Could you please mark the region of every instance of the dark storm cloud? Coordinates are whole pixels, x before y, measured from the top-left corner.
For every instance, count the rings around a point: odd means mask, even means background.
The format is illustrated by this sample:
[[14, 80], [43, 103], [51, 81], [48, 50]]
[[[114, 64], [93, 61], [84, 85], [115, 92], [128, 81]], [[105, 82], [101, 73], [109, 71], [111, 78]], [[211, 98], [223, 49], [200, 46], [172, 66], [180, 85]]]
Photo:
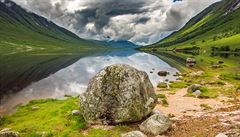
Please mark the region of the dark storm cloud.
[[183, 26], [186, 21], [210, 4], [218, 0], [203, 0], [199, 1], [195, 0], [120, 0], [71, 0], [13, 0], [16, 2], [26, 8], [39, 14], [76, 33], [81, 37], [92, 39], [109, 39], [109, 38], [117, 40], [130, 40], [136, 43], [147, 44], [155, 42], [171, 32], [176, 30]]

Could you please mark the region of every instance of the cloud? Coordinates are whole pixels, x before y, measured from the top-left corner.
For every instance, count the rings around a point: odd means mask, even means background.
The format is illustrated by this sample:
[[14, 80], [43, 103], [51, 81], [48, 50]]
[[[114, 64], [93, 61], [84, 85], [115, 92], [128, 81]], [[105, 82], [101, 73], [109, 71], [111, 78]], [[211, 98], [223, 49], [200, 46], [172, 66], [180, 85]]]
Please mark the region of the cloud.
[[157, 41], [183, 26], [189, 19], [214, 2], [219, 0], [147, 0], [103, 0], [99, 1], [95, 0], [28, 0], [13, 0], [17, 3], [29, 10], [37, 13], [74, 32], [83, 38], [103, 40], [109, 39], [118, 40], [128, 40], [140, 44], [149, 44]]

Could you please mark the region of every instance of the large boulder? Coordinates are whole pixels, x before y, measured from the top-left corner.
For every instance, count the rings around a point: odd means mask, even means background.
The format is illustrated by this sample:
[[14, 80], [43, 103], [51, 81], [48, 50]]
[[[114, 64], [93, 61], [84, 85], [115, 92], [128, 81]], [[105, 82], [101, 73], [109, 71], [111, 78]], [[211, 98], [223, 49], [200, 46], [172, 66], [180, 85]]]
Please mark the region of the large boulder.
[[81, 112], [85, 119], [89, 124], [116, 124], [126, 122], [136, 122], [141, 120], [150, 114], [157, 103], [157, 98], [153, 86], [150, 81], [147, 73], [138, 70], [134, 68], [127, 65], [114, 65], [107, 67], [98, 73], [91, 80], [89, 84], [86, 92], [80, 95], [80, 102]]
[[126, 134], [121, 134], [120, 137], [148, 137], [146, 135], [139, 131], [131, 131], [133, 132], [124, 133]]
[[153, 115], [146, 120], [139, 126], [141, 131], [143, 131], [145, 133], [149, 133], [156, 136], [161, 134], [165, 132], [171, 127], [172, 123], [170, 119], [166, 116], [161, 113], [157, 113]]

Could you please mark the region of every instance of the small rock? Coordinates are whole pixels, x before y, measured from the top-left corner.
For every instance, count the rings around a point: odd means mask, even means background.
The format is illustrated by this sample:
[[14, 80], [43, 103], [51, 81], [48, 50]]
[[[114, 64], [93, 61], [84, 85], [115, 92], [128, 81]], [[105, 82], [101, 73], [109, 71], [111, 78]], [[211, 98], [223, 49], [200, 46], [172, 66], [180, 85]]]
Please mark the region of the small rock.
[[224, 64], [224, 61], [220, 61], [217, 63], [221, 64]]
[[131, 131], [133, 132], [124, 133], [126, 134], [121, 134], [120, 137], [148, 137], [146, 135], [139, 131]]
[[190, 76], [195, 77], [199, 77], [203, 75], [204, 74], [206, 73], [203, 71], [196, 71], [198, 72], [194, 72], [190, 73]]
[[35, 107], [32, 107], [32, 111], [36, 111], [40, 109], [41, 108], [37, 106], [33, 106]]
[[199, 84], [194, 84], [192, 85], [188, 88], [188, 92], [191, 93], [192, 93], [200, 89], [201, 87], [201, 85]]
[[192, 58], [187, 58], [186, 61], [188, 63], [196, 63], [196, 59]]
[[178, 72], [176, 72], [177, 77], [178, 76], [182, 76], [182, 73]]
[[0, 131], [0, 137], [19, 137], [19, 133], [14, 131], [10, 131], [12, 130], [10, 128], [6, 128]]
[[80, 115], [81, 111], [80, 113], [80, 110], [73, 110], [72, 113], [72, 115], [76, 116]]
[[228, 136], [222, 133], [220, 133], [216, 136], [214, 137], [228, 137]]
[[164, 77], [165, 77], [170, 74], [169, 72], [165, 71], [159, 71], [158, 74], [159, 76]]
[[154, 71], [150, 71], [151, 75], [153, 72]]
[[185, 82], [190, 83], [192, 83], [192, 80], [188, 79], [189, 80], [185, 80]]
[[193, 92], [193, 96], [194, 94], [196, 98], [197, 98], [203, 93], [199, 90], [195, 90], [197, 91]]
[[187, 68], [188, 67], [192, 67], [196, 64], [196, 60], [193, 58], [187, 58], [186, 63]]
[[210, 67], [215, 68], [221, 68], [221, 66], [219, 65], [213, 65]]
[[141, 131], [143, 131], [143, 132], [152, 134], [156, 136], [161, 134], [167, 131], [170, 127], [172, 123], [169, 118], [162, 114], [158, 113], [159, 114], [155, 114], [151, 116], [151, 117], [146, 120], [139, 126]]
[[48, 137], [49, 135], [49, 133], [47, 132], [37, 132], [37, 134], [36, 132], [37, 136], [44, 137]]
[[174, 118], [176, 116], [173, 114], [169, 114], [167, 115], [171, 118]]

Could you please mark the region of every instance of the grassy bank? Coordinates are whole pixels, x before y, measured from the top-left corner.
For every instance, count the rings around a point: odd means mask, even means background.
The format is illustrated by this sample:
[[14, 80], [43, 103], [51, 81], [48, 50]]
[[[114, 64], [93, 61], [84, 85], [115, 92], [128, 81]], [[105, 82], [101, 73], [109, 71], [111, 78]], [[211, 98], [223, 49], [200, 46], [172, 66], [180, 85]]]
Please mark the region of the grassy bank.
[[[239, 57], [230, 56], [227, 58], [223, 58], [218, 56], [212, 57], [207, 53], [203, 53], [199, 55], [194, 56], [190, 54], [179, 53], [173, 52], [154, 52], [156, 53], [151, 53], [159, 57], [170, 64], [182, 71], [183, 75], [182, 79], [181, 77], [181, 82], [175, 82], [170, 84], [170, 89], [176, 91], [176, 89], [184, 88], [188, 87], [192, 84], [200, 84], [204, 86], [203, 92], [201, 97], [206, 98], [213, 98], [217, 97], [221, 95], [231, 95], [235, 92], [237, 92], [237, 91], [240, 86], [240, 66]], [[189, 58], [193, 58], [195, 59], [197, 63], [194, 67], [186, 67], [186, 59]], [[211, 66], [218, 65], [219, 68], [215, 68]], [[201, 71], [204, 73], [200, 74], [197, 73], [199, 72], [201, 73]], [[223, 64], [219, 64], [220, 61]]]
[[71, 136], [72, 137], [107, 137], [111, 136], [114, 137], [118, 137], [120, 134], [129, 130], [129, 128], [125, 126], [120, 125], [107, 130], [107, 129], [88, 128], [88, 126], [84, 120], [82, 116], [74, 116], [71, 114], [72, 110], [79, 109], [78, 101], [79, 101], [77, 97], [70, 97], [63, 100], [56, 100], [52, 99], [33, 101], [25, 105], [18, 107], [15, 113], [5, 116], [0, 119], [0, 130], [5, 128], [9, 128], [20, 133], [20, 136], [29, 137], [39, 137], [44, 134], [45, 136], [50, 137], [54, 136], [65, 137]]

